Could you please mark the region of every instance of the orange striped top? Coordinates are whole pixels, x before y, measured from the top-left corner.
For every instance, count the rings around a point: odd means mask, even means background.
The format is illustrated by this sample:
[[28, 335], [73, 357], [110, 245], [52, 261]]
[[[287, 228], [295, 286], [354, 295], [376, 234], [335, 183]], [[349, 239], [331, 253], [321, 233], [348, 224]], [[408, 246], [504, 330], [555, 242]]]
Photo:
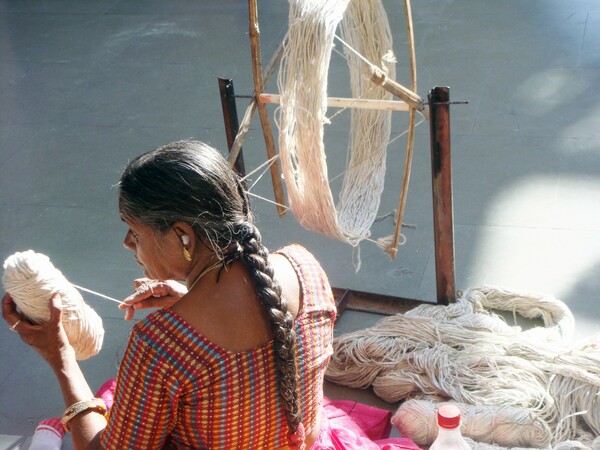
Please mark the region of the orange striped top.
[[[154, 312], [134, 326], [118, 375], [114, 404], [109, 413], [108, 424], [101, 438], [102, 447], [113, 449], [193, 448], [197, 449], [278, 448], [287, 446], [289, 430], [278, 391], [272, 341], [247, 352], [234, 353], [219, 347], [204, 337], [173, 311], [168, 309]], [[295, 322], [298, 339], [296, 348], [300, 399], [304, 426], [309, 434], [316, 422], [323, 395], [322, 387], [325, 370], [332, 352], [333, 326], [335, 318], [335, 305], [327, 277], [314, 257], [302, 247], [293, 244], [277, 252], [286, 256], [295, 268], [302, 291], [301, 307]]]

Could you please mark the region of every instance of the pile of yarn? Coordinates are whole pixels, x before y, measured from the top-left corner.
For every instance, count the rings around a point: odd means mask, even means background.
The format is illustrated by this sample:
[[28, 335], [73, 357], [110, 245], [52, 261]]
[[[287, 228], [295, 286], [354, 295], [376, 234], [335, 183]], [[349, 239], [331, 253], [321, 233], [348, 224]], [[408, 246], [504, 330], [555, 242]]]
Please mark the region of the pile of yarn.
[[[372, 327], [336, 337], [333, 344], [334, 352], [325, 376], [330, 381], [354, 388], [372, 387], [376, 395], [389, 402], [404, 401], [393, 421], [403, 434], [421, 445], [429, 445], [434, 437], [436, 404], [449, 401], [461, 404], [461, 416], [464, 421], [463, 435], [481, 442], [510, 447], [530, 446], [543, 449], [549, 442], [553, 449], [571, 447], [600, 449], [600, 332], [579, 343], [572, 342], [575, 319], [566, 304], [549, 295], [484, 286], [467, 290], [456, 302], [447, 306], [423, 304], [403, 314], [386, 317]], [[544, 326], [522, 327], [508, 324], [496, 311], [509, 311], [524, 318], [542, 320]]]

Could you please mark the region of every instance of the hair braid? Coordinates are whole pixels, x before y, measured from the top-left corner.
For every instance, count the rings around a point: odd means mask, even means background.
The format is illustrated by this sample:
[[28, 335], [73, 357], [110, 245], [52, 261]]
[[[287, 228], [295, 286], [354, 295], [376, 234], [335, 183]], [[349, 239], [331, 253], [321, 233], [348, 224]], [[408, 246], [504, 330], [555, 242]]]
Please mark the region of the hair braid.
[[274, 271], [267, 258], [269, 253], [267, 249], [261, 242], [261, 237], [257, 228], [252, 223], [246, 223], [241, 243], [243, 251], [243, 259], [250, 274], [254, 280], [256, 292], [268, 315], [274, 337], [275, 357], [275, 363], [279, 378], [279, 392], [284, 404], [288, 424], [292, 434], [296, 432], [302, 421], [297, 395], [297, 371], [295, 355], [296, 336], [293, 317], [288, 310], [287, 303], [281, 296], [281, 288], [274, 278]]

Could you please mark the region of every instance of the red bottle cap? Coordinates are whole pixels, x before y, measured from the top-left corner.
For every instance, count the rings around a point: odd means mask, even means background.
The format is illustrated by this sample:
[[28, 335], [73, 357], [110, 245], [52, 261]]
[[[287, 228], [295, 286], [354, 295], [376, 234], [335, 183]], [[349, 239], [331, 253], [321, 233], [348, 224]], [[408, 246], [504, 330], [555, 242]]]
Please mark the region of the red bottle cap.
[[447, 429], [451, 429], [456, 428], [460, 426], [460, 411], [458, 407], [450, 404], [441, 406], [438, 410], [438, 425], [442, 427]]

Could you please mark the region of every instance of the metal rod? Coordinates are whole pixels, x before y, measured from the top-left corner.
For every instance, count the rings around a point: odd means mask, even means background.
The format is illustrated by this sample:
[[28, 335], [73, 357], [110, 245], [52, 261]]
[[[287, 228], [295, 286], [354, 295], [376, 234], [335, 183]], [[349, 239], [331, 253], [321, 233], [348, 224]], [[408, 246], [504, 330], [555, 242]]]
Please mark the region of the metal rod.
[[450, 102], [436, 102], [433, 104], [440, 105], [465, 105], [469, 104], [469, 101], [452, 101]]
[[437, 303], [446, 305], [456, 300], [454, 252], [453, 211], [452, 197], [451, 154], [450, 132], [449, 87], [434, 87], [428, 95], [430, 118], [431, 153], [434, 236], [435, 246], [435, 258]]
[[[232, 79], [218, 78], [219, 87], [225, 127], [228, 149], [230, 153], [239, 129], [239, 125], [235, 97], [233, 82]], [[241, 148], [240, 148], [233, 167], [240, 176], [244, 177], [246, 173], [245, 170], [243, 155]]]
[[338, 310], [338, 318], [347, 310], [359, 311], [384, 315], [394, 315], [400, 313], [404, 313], [417, 306], [424, 304], [431, 304], [433, 303], [420, 300], [386, 295], [368, 292], [332, 287], [332, 292], [334, 296]]
[[[349, 106], [347, 105], [340, 105], [334, 103], [346, 103], [350, 104], [358, 100], [367, 104], [378, 102], [384, 102], [383, 104], [389, 103], [395, 107], [390, 109], [406, 110], [410, 109], [407, 103], [402, 101], [396, 101], [360, 99], [329, 97], [328, 100], [328, 106]], [[275, 99], [279, 94], [271, 94], [263, 93], [261, 96], [260, 101], [264, 103], [280, 103], [279, 99]], [[467, 105], [470, 101], [453, 101], [449, 102], [437, 102], [434, 104], [463, 105]], [[253, 99], [254, 95], [242, 95], [236, 94], [234, 98]], [[423, 106], [427, 108], [428, 104]], [[360, 109], [360, 106], [356, 107]], [[371, 109], [367, 107], [366, 109]]]

